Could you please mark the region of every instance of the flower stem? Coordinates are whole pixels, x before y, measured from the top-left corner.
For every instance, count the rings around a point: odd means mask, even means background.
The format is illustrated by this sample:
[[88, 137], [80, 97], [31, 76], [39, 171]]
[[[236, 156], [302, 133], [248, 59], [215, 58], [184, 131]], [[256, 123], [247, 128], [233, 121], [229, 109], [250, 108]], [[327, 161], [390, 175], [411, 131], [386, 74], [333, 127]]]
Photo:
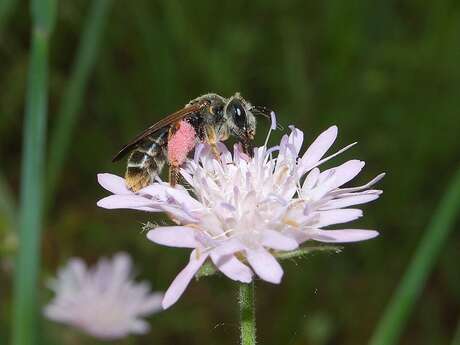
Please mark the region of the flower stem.
[[248, 283], [250, 284], [242, 283], [239, 284], [239, 296], [240, 318], [241, 345], [256, 345], [256, 333], [255, 310], [255, 293], [254, 282]]

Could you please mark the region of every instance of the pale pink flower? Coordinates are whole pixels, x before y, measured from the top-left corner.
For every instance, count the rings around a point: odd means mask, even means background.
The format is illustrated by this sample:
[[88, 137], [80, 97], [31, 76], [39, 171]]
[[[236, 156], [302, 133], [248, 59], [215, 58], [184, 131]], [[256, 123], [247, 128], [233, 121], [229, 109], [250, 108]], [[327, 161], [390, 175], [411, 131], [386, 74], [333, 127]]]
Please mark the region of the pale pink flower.
[[326, 230], [328, 226], [350, 222], [362, 216], [362, 211], [351, 206], [366, 203], [378, 198], [383, 191], [368, 189], [382, 178], [383, 173], [362, 187], [339, 188], [359, 174], [364, 165], [363, 161], [351, 160], [337, 167], [320, 172], [318, 166], [353, 145], [351, 145], [328, 157], [322, 158], [336, 139], [337, 127], [333, 126], [319, 136], [301, 157], [299, 155], [303, 141], [303, 132], [291, 126], [291, 134], [283, 137], [279, 146], [268, 149], [265, 145], [254, 150], [254, 157], [249, 159], [236, 144], [233, 154], [220, 143], [221, 161], [216, 160], [208, 145], [197, 145], [194, 158], [188, 161], [181, 173], [191, 189], [191, 194], [181, 185], [172, 188], [166, 183], [159, 181], [135, 193], [127, 189], [123, 178], [109, 174], [98, 174], [98, 180], [103, 187], [114, 194], [99, 201], [98, 205], [107, 209], [128, 208], [152, 212], [166, 212], [176, 225], [172, 226], [161, 226], [149, 231], [147, 237], [152, 241], [166, 246], [192, 248], [189, 263], [177, 276], [165, 294], [162, 304], [166, 309], [176, 302], [203, 263], [209, 258], [223, 274], [234, 280], [249, 283], [253, 278], [253, 272], [266, 282], [279, 283], [284, 272], [275, 257], [277, 252], [294, 250], [307, 240], [340, 243], [366, 240], [379, 235], [375, 230], [350, 229]]
[[53, 300], [43, 309], [46, 317], [54, 321], [67, 324], [77, 328], [90, 335], [102, 339], [112, 339], [123, 338], [130, 334], [143, 334], [149, 331], [149, 325], [142, 317], [158, 312], [161, 308], [162, 293], [151, 293], [149, 284], [145, 282], [137, 283], [132, 280], [132, 262], [129, 256], [123, 253], [118, 253], [111, 259], [101, 259], [93, 268], [88, 268], [80, 258], [71, 258], [64, 267], [60, 269], [56, 278], [50, 281], [49, 286], [55, 293]]

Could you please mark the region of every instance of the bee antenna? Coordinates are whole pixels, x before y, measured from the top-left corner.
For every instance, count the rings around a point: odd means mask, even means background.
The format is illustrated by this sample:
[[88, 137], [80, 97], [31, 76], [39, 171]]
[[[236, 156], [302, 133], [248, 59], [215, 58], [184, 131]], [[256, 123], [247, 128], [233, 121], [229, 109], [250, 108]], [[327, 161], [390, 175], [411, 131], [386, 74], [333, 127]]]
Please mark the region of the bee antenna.
[[[270, 120], [272, 119], [271, 115], [273, 112], [272, 110], [264, 106], [253, 106], [250, 110], [256, 115], [260, 115]], [[282, 125], [277, 121], [276, 127], [277, 129], [282, 131], [284, 130], [284, 126]]]

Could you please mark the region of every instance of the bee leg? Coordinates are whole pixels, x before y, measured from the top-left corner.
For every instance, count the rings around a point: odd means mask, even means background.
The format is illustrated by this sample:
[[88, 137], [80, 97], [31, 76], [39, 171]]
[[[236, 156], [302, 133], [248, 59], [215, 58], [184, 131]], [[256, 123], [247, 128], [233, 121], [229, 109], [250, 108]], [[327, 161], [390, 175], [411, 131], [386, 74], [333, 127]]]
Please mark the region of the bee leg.
[[254, 146], [253, 142], [249, 141], [246, 141], [242, 143], [243, 151], [245, 153], [250, 157], [253, 157], [254, 155]]
[[179, 167], [178, 167], [174, 165], [170, 165], [169, 168], [169, 182], [171, 187], [175, 187], [175, 186], [177, 183], [179, 175]]
[[219, 151], [216, 143], [211, 143], [213, 144], [210, 144], [211, 151], [214, 156], [216, 160], [220, 162], [221, 160], [220, 156], [220, 152]]
[[214, 127], [210, 126], [206, 126], [206, 138], [209, 145], [210, 145], [211, 151], [217, 160], [219, 161], [221, 160], [220, 155], [220, 153], [217, 146], [218, 139]]

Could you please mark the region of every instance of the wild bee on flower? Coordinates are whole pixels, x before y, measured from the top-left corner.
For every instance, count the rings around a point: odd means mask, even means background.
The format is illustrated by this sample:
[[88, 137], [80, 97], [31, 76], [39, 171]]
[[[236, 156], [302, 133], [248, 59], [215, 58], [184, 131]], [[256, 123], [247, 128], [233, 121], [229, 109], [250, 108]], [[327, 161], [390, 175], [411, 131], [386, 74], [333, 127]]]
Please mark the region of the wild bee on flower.
[[216, 143], [227, 140], [231, 135], [241, 141], [246, 153], [251, 154], [251, 142], [254, 138], [256, 130], [256, 116], [263, 116], [270, 119], [271, 111], [264, 107], [252, 105], [238, 93], [229, 98], [225, 98], [215, 93], [208, 93], [192, 100], [183, 108], [167, 116], [149, 127], [122, 148], [113, 159], [114, 163], [130, 152], [125, 175], [126, 183], [129, 189], [135, 192], [153, 183], [162, 170], [166, 162], [169, 164], [169, 181], [171, 186], [175, 186], [179, 173], [179, 168], [185, 161], [189, 153], [199, 143], [205, 143], [209, 144], [215, 156], [219, 158], [219, 152]]
[[[378, 199], [383, 191], [371, 188], [384, 177], [380, 174], [366, 184], [355, 187], [343, 187], [360, 173], [364, 166], [364, 161], [352, 159], [332, 168], [320, 170], [321, 165], [353, 146], [353, 143], [328, 156], [325, 155], [337, 138], [338, 127], [332, 126], [319, 135], [302, 155], [304, 136], [302, 131], [292, 126], [291, 133], [284, 135], [278, 145], [271, 147], [267, 146], [269, 134], [263, 146], [256, 147], [252, 156], [247, 155], [241, 145], [235, 145], [232, 153], [223, 143], [218, 143], [217, 147], [220, 157], [216, 158], [211, 145], [205, 143], [197, 145], [194, 156], [179, 170], [188, 188], [179, 184], [174, 188], [160, 180], [144, 188], [138, 194], [128, 189], [123, 178], [110, 174], [98, 174], [98, 180], [101, 186], [113, 194], [99, 200], [98, 206], [109, 209], [131, 209], [149, 212], [165, 212], [174, 224], [150, 228], [146, 235], [150, 241], [165, 246], [191, 249], [189, 262], [171, 283], [163, 298], [162, 307], [166, 309], [176, 303], [188, 285], [206, 261], [230, 279], [243, 283], [250, 283], [256, 275], [263, 280], [278, 285], [281, 281], [284, 272], [277, 258], [284, 253], [292, 253], [306, 242], [345, 243], [367, 240], [380, 235], [376, 230], [335, 226], [356, 220], [363, 215], [362, 210], [353, 206], [364, 204]], [[273, 113], [271, 131], [276, 127], [276, 120]]]

